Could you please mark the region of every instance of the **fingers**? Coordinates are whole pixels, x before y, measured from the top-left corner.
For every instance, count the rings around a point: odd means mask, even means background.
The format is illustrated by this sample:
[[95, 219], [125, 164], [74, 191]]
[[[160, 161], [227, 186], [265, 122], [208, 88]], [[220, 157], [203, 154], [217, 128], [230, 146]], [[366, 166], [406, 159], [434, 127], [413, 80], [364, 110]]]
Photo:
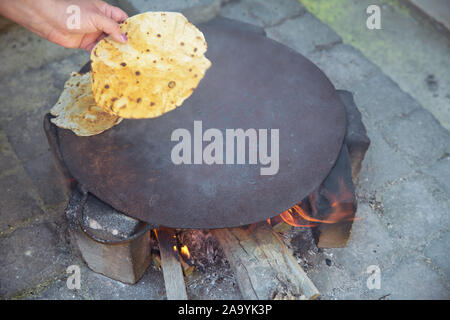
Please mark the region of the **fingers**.
[[111, 7], [111, 14], [110, 18], [117, 22], [122, 22], [128, 18], [128, 16], [126, 12], [125, 12], [121, 9], [117, 7], [112, 6], [108, 6]]
[[97, 5], [101, 12], [106, 16], [112, 19], [117, 22], [121, 22], [127, 19], [128, 17], [127, 13], [121, 9], [117, 7], [110, 5], [107, 3], [103, 1], [99, 1], [98, 0]]
[[82, 43], [80, 46], [80, 48], [82, 48], [88, 51], [89, 52], [91, 52], [94, 47], [95, 47], [97, 43], [106, 37], [107, 37], [107, 34], [103, 33], [101, 33], [98, 37], [95, 35], [89, 36], [84, 38]]
[[114, 20], [113, 19], [106, 16], [101, 15], [97, 15], [94, 20], [94, 24], [97, 29], [109, 35], [114, 40], [123, 43], [127, 42], [127, 37], [123, 34], [121, 29], [118, 23]]

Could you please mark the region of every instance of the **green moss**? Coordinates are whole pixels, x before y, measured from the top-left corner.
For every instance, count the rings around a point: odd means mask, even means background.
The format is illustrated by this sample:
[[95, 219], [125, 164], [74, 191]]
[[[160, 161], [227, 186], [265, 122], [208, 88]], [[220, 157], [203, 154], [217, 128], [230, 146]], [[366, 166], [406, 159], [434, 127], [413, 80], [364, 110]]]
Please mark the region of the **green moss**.
[[43, 281], [35, 287], [26, 289], [17, 293], [9, 298], [12, 300], [20, 300], [29, 299], [38, 296], [47, 290], [58, 278], [50, 278]]
[[349, 44], [358, 49], [371, 60], [380, 65], [392, 63], [395, 64], [405, 57], [405, 46], [398, 46], [398, 37], [392, 34], [392, 30], [389, 30], [390, 25], [390, 21], [386, 20], [389, 15], [383, 9], [381, 14], [382, 30], [369, 30], [366, 26], [366, 20], [368, 16], [364, 8], [371, 4], [390, 6], [385, 9], [401, 15], [410, 13], [408, 8], [403, 5], [399, 0], [380, 0], [372, 1], [358, 0], [357, 4], [354, 0], [299, 0], [308, 10], [323, 22], [330, 26], [343, 40], [343, 42]]

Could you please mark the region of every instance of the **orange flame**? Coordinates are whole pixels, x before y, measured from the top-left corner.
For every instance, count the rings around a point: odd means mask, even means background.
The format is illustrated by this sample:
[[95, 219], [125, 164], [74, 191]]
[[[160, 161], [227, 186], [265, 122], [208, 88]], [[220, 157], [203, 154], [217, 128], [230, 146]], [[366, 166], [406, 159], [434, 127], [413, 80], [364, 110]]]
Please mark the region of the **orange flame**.
[[[346, 187], [343, 179], [339, 179], [339, 191], [337, 195], [325, 190], [330, 201], [330, 206], [332, 210], [327, 219], [317, 219], [310, 216], [306, 213], [304, 209], [297, 205], [279, 215], [281, 219], [289, 225], [297, 227], [316, 227], [318, 223], [332, 224], [345, 221], [359, 220], [353, 217], [353, 208], [348, 208], [348, 205], [352, 203], [353, 199], [353, 195]], [[311, 224], [301, 224], [302, 221], [314, 222]]]
[[300, 224], [296, 221], [301, 219], [296, 218], [296, 213], [301, 216], [303, 215], [308, 216], [304, 212], [302, 208], [297, 205], [292, 208], [286, 211], [281, 214], [280, 215], [283, 221], [292, 226], [297, 227], [314, 227], [317, 225], [315, 224]]
[[188, 259], [190, 259], [190, 253], [188, 248], [187, 245], [183, 245], [181, 248], [181, 250], [180, 250], [182, 255]]

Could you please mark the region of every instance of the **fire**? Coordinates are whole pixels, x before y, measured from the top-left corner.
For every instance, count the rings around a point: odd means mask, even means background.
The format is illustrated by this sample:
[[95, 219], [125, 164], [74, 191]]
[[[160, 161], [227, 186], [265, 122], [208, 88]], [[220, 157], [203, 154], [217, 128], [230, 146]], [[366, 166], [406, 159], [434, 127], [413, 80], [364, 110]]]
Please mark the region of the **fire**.
[[283, 221], [292, 226], [297, 227], [314, 227], [318, 225], [314, 224], [299, 224], [297, 220], [301, 220], [296, 217], [296, 215], [299, 215], [300, 217], [304, 216], [308, 216], [304, 212], [302, 208], [297, 205], [292, 208], [286, 211], [281, 214], [280, 215]]
[[353, 205], [353, 196], [350, 190], [347, 189], [342, 178], [339, 182], [339, 191], [337, 195], [325, 190], [327, 197], [330, 201], [331, 214], [330, 212], [327, 219], [320, 219], [314, 218], [307, 214], [303, 208], [299, 205], [296, 205], [288, 210], [280, 214], [281, 219], [289, 225], [297, 227], [316, 227], [319, 223], [332, 224], [344, 221], [358, 220], [354, 218]]
[[182, 255], [188, 259], [190, 259], [190, 253], [188, 248], [187, 245], [183, 245], [180, 250]]

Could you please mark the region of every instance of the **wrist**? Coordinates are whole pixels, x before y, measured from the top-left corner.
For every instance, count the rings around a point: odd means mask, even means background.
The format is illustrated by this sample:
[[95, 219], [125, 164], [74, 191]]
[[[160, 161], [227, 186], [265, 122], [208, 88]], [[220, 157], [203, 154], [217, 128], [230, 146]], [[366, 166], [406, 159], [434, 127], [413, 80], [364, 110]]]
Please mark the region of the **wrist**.
[[42, 36], [45, 36], [49, 31], [49, 25], [47, 20], [48, 10], [55, 10], [57, 0], [41, 0], [37, 1], [33, 0], [0, 0], [0, 14], [9, 19]]

